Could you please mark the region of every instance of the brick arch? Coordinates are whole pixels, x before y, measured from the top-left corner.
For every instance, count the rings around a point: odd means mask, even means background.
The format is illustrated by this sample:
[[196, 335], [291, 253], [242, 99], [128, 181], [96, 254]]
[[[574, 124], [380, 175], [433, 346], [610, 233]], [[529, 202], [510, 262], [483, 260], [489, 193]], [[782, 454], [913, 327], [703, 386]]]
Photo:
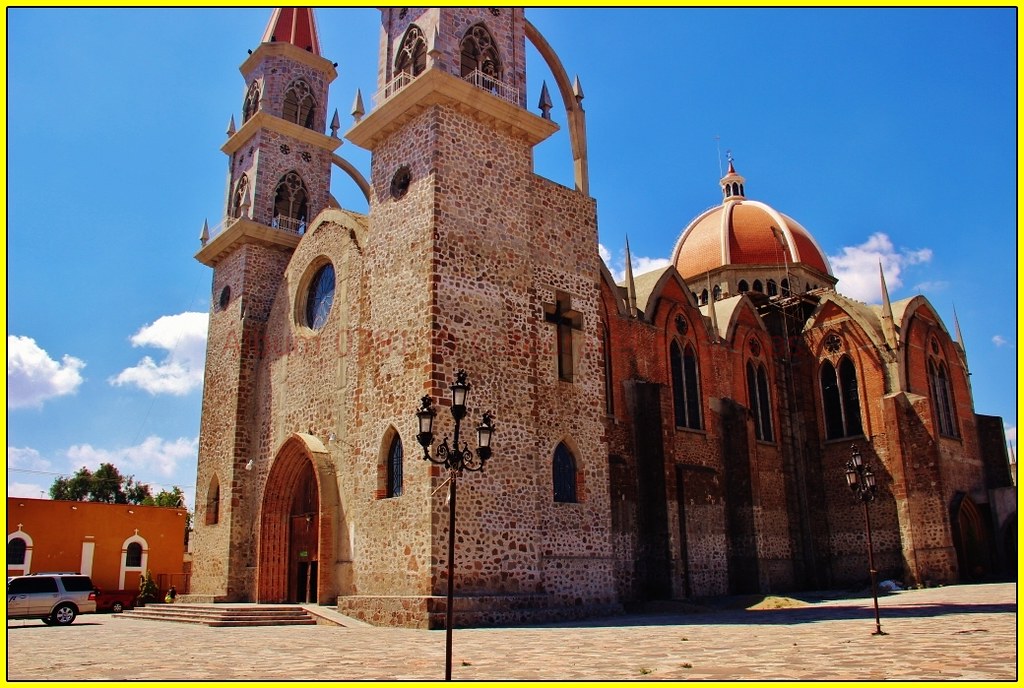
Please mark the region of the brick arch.
[[289, 593], [289, 522], [292, 498], [307, 466], [311, 464], [318, 500], [317, 538], [318, 552], [317, 598], [322, 605], [336, 599], [339, 587], [335, 568], [337, 561], [347, 561], [346, 546], [337, 547], [338, 535], [345, 531], [337, 484], [330, 455], [322, 443], [314, 436], [296, 432], [284, 442], [277, 454], [268, 476], [259, 517], [259, 541], [256, 598], [258, 602], [277, 603], [287, 601]]

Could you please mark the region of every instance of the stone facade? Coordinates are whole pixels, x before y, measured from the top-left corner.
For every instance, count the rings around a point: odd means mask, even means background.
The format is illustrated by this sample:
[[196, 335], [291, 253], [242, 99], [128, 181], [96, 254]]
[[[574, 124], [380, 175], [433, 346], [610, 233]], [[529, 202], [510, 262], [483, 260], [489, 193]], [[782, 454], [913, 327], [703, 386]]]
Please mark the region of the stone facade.
[[[283, 92], [301, 74], [325, 104], [331, 64], [290, 44], [261, 44], [242, 68], [246, 82], [263, 88], [260, 109], [226, 143], [233, 189], [242, 172], [254, 181], [251, 211], [207, 243], [196, 257], [215, 268], [198, 473], [193, 600], [318, 601], [374, 623], [427, 627], [442, 626], [447, 601], [448, 474], [421, 454], [414, 413], [424, 394], [437, 405], [436, 438], [452, 437], [449, 386], [460, 368], [469, 372], [470, 390], [463, 440], [487, 410], [497, 426], [493, 456], [482, 472], [457, 476], [456, 624], [516, 623], [605, 612], [633, 602], [859, 584], [866, 580], [863, 510], [847, 489], [842, 470], [855, 443], [878, 477], [878, 499], [870, 506], [879, 574], [913, 584], [950, 582], [997, 572], [1002, 561], [983, 544], [993, 524], [1016, 524], [1004, 495], [994, 496], [992, 441], [979, 442], [964, 353], [922, 296], [878, 309], [836, 294], [825, 261], [785, 263], [793, 293], [735, 292], [744, 276], [775, 275], [781, 268], [757, 254], [749, 262], [715, 268], [725, 287], [715, 299], [708, 273], [686, 274], [676, 265], [616, 285], [598, 255], [596, 201], [540, 177], [532, 171], [532, 148], [557, 128], [525, 110], [515, 93], [525, 93], [525, 17], [519, 8], [383, 8], [378, 81], [381, 99], [345, 136], [372, 152], [368, 215], [328, 207], [330, 165], [338, 140], [322, 135], [327, 113], [317, 110], [313, 132], [281, 120]], [[463, 80], [462, 39], [482, 23], [499, 58], [501, 86], [484, 90]], [[307, 185], [311, 214], [300, 236], [272, 224], [273, 197], [279, 178], [294, 169]], [[398, 50], [413, 22], [424, 37], [425, 71], [392, 90]], [[768, 208], [766, 216], [790, 222], [802, 256], [817, 249], [806, 230]], [[824, 381], [828, 370], [842, 370], [842, 396], [831, 397]], [[941, 368], [948, 388], [939, 396], [933, 371]], [[844, 432], [834, 432], [838, 407]]]

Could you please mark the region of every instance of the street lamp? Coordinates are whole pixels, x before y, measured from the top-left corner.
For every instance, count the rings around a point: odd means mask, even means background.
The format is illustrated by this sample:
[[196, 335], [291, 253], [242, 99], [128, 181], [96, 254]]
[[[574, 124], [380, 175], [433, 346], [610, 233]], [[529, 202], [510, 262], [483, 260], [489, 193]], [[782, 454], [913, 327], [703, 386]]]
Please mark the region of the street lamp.
[[858, 499], [863, 503], [865, 519], [868, 559], [875, 616], [876, 628], [872, 635], [887, 635], [881, 630], [877, 590], [877, 571], [874, 566], [870, 515], [867, 505], [875, 499], [877, 491], [876, 479], [871, 469], [864, 464], [860, 451], [856, 445], [851, 445], [851, 459], [846, 463], [845, 474], [848, 485]]
[[465, 371], [461, 369], [456, 372], [456, 381], [451, 385], [452, 401], [451, 412], [455, 422], [453, 445], [449, 447], [447, 435], [431, 456], [430, 448], [434, 441], [433, 424], [436, 413], [432, 406], [432, 399], [428, 394], [422, 397], [421, 406], [416, 414], [419, 427], [417, 438], [424, 450], [424, 459], [443, 466], [449, 470], [449, 532], [448, 555], [448, 581], [446, 615], [446, 680], [451, 680], [454, 581], [454, 563], [457, 477], [464, 471], [481, 471], [492, 453], [490, 446], [495, 427], [490, 412], [484, 412], [481, 423], [477, 428], [477, 450], [471, 451], [466, 443], [460, 444], [460, 423], [467, 413], [466, 402], [470, 388]]

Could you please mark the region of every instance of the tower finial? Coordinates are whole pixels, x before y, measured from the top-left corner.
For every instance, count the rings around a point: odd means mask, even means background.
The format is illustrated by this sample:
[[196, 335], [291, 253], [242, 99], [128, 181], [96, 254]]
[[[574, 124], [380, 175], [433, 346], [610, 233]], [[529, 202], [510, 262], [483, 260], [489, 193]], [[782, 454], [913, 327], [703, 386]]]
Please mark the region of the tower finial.
[[542, 82], [542, 87], [538, 104], [538, 107], [541, 111], [541, 115], [543, 119], [551, 120], [550, 112], [553, 106], [549, 92], [545, 81]]
[[956, 341], [960, 345], [961, 349], [965, 352], [966, 350], [955, 307], [955, 302], [953, 305], [953, 312]]
[[201, 246], [205, 247], [209, 240], [210, 235], [209, 234], [208, 219], [204, 219], [204, 224], [201, 233], [200, 238]]
[[625, 267], [626, 279], [627, 299], [631, 318], [637, 316], [637, 305], [635, 283], [632, 268], [631, 254], [627, 235], [625, 241], [626, 246], [625, 250], [626, 254], [626, 263]]
[[226, 133], [229, 138], [236, 133], [236, 127], [234, 118], [233, 113], [230, 118], [228, 127]]
[[[340, 122], [337, 108], [335, 108], [330, 126], [332, 138], [338, 138], [338, 131], [340, 128]], [[357, 90], [357, 97], [359, 95]]]
[[365, 112], [365, 111], [361, 94], [361, 89], [357, 89], [353, 103], [351, 114], [357, 123], [360, 121]]
[[720, 179], [720, 184], [723, 194], [723, 201], [736, 200], [743, 199], [745, 195], [744, 184], [746, 179], [736, 172], [734, 164], [734, 160], [731, 149], [727, 151], [728, 170], [724, 176]]

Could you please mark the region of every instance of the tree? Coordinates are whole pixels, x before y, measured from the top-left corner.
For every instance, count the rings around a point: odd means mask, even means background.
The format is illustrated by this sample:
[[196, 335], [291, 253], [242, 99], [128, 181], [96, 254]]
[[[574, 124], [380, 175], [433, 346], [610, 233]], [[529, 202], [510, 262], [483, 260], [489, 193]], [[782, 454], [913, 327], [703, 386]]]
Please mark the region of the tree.
[[[141, 503], [144, 505], [166, 507], [185, 508], [185, 500], [183, 490], [178, 486], [173, 486], [171, 490], [161, 490], [155, 497], [149, 496]], [[186, 509], [186, 531], [191, 531], [192, 516], [192, 512]]]
[[116, 467], [109, 463], [102, 463], [94, 473], [85, 467], [80, 468], [71, 478], [57, 477], [49, 490], [51, 498], [59, 500], [84, 501], [125, 504], [145, 504], [147, 499], [153, 499], [148, 484], [135, 482], [134, 476], [122, 476]]

